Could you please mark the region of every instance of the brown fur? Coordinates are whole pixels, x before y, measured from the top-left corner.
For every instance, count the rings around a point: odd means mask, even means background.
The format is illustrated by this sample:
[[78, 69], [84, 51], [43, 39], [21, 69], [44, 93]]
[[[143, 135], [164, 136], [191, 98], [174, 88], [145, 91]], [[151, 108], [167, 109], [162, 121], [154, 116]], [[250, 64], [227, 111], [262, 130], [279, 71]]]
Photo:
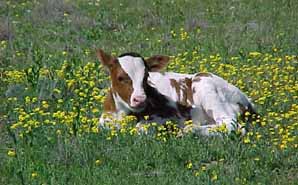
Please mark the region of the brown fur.
[[113, 57], [110, 55], [105, 53], [103, 50], [99, 49], [100, 50], [97, 50], [96, 54], [98, 58], [104, 66], [108, 68], [110, 74], [112, 85], [111, 89], [111, 93], [117, 92], [122, 99], [129, 104], [130, 102], [130, 95], [131, 95], [133, 91], [132, 87], [132, 83], [130, 79], [127, 74], [121, 67], [117, 59], [118, 58]]
[[[191, 88], [192, 84], [192, 80], [189, 78], [184, 78], [186, 79], [182, 79], [178, 81], [177, 81], [174, 79], [170, 79], [171, 86], [174, 87], [177, 94], [180, 99], [176, 102], [184, 106], [191, 106], [193, 103], [193, 94]], [[182, 91], [182, 95], [181, 93]]]
[[202, 76], [203, 77], [212, 77], [212, 74], [205, 72], [200, 72], [202, 73], [197, 73], [194, 77], [192, 81], [194, 82], [198, 82], [201, 81]]
[[112, 93], [112, 91], [111, 88], [105, 98], [103, 108], [105, 113], [106, 112], [116, 112], [116, 109], [114, 99]]
[[174, 79], [170, 79], [170, 85], [175, 88], [175, 90], [177, 94], [177, 95], [179, 99], [181, 95], [180, 92], [180, 84]]
[[[117, 63], [111, 70], [110, 74], [112, 83], [112, 90], [113, 92], [117, 92], [122, 99], [128, 104], [130, 104], [130, 97], [133, 91], [132, 84], [132, 82], [125, 71], [121, 68], [119, 63]], [[119, 80], [120, 79], [122, 80]]]
[[186, 77], [185, 82], [187, 88], [186, 93], [187, 98], [191, 104], [195, 103], [193, 101], [193, 93], [191, 89], [192, 85], [192, 80], [188, 78], [187, 79]]
[[156, 55], [154, 56], [153, 56], [145, 60], [146, 63], [151, 72], [158, 72], [165, 68], [167, 65], [170, 59], [168, 56]]

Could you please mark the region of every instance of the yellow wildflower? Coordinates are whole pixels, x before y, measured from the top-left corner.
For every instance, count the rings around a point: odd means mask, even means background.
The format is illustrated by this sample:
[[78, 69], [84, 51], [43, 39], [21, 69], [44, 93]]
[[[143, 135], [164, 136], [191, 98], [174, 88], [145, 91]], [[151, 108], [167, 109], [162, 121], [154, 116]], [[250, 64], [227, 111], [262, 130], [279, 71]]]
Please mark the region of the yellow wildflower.
[[32, 178], [36, 178], [38, 175], [38, 173], [36, 172], [32, 172], [31, 175]]
[[9, 150], [7, 153], [8, 156], [11, 157], [15, 157], [16, 155], [16, 154], [15, 150]]
[[186, 166], [188, 169], [191, 169], [193, 166], [192, 162], [190, 161], [189, 161]]
[[211, 181], [215, 181], [219, 178], [218, 177], [215, 171], [212, 171]]
[[97, 166], [101, 165], [102, 163], [102, 161], [100, 160], [96, 160], [95, 163]]

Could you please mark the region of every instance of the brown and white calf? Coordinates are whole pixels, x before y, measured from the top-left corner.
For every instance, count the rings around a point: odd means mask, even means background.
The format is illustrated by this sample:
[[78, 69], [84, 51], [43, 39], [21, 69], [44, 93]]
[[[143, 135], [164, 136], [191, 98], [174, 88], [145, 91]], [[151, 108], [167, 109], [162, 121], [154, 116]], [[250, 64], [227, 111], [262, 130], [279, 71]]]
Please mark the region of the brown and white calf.
[[[243, 134], [246, 130], [237, 122], [237, 118], [244, 116], [245, 112], [255, 113], [252, 104], [245, 94], [236, 87], [230, 84], [222, 78], [210, 73], [182, 74], [170, 72], [159, 72], [168, 65], [170, 57], [158, 55], [145, 59], [137, 53], [126, 53], [116, 57], [110, 55], [101, 50], [97, 50], [97, 57], [108, 70], [110, 75], [111, 82], [111, 86], [104, 103], [104, 113], [112, 115], [114, 119], [120, 119], [124, 115], [133, 115], [137, 117], [138, 121], [142, 122], [145, 116], [149, 116], [149, 121], [159, 122], [161, 124], [170, 119], [176, 119], [181, 127], [186, 120], [191, 120], [200, 134], [207, 135], [214, 135], [212, 128], [220, 126], [224, 124], [229, 132], [240, 128]], [[110, 119], [103, 116], [100, 119], [100, 125], [104, 125]]]

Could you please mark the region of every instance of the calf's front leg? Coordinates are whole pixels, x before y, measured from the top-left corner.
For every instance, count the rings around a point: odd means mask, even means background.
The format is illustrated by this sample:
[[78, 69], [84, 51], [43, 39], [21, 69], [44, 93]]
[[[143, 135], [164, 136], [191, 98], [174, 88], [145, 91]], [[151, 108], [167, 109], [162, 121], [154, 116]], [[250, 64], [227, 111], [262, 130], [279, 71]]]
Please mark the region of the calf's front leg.
[[103, 112], [99, 120], [99, 127], [105, 128], [109, 128], [112, 126], [116, 126], [114, 127], [120, 128], [119, 120], [121, 120], [125, 114], [125, 112], [121, 111], [116, 109], [115, 102], [114, 98], [113, 97], [111, 89], [108, 92], [108, 93], [105, 98], [103, 106]]

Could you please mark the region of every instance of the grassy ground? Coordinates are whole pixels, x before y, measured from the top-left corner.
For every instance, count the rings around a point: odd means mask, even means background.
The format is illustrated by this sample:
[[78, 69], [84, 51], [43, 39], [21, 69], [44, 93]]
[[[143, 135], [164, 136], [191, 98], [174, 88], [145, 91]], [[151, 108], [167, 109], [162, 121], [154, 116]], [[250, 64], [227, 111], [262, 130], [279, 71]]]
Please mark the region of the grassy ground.
[[[298, 66], [297, 50], [298, 44], [298, 4], [293, 0], [247, 0], [237, 1], [223, 0], [205, 1], [185, 0], [172, 1], [166, 0], [140, 1], [66, 0], [16, 0], [14, 1], [0, 1], [0, 169], [0, 184], [298, 184], [298, 76], [297, 72]], [[94, 52], [95, 48], [102, 48], [116, 55], [129, 51], [138, 52], [147, 57], [154, 54], [166, 54], [172, 56], [172, 63], [167, 67], [169, 71], [188, 73], [207, 71], [218, 74], [237, 86], [249, 95], [255, 103], [261, 117], [252, 123], [250, 131], [245, 137], [234, 134], [220, 138], [206, 138], [190, 134], [177, 138], [178, 128], [169, 133], [164, 126], [150, 125], [148, 135], [138, 134], [134, 127], [135, 121], [131, 116], [121, 121], [122, 129], [100, 130], [96, 126], [101, 112], [102, 102], [108, 86], [108, 77], [96, 59]]]

